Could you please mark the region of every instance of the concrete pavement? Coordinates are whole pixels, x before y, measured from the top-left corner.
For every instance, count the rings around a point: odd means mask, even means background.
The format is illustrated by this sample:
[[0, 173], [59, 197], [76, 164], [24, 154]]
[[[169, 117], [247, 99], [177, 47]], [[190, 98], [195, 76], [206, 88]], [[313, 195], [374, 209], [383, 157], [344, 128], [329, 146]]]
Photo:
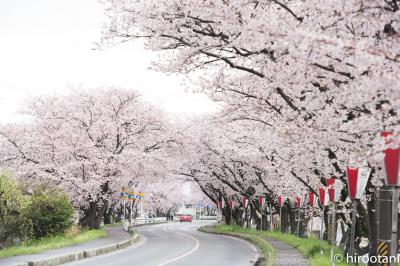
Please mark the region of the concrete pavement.
[[271, 245], [276, 251], [276, 257], [275, 266], [308, 266], [309, 264], [308, 260], [303, 257], [298, 250], [280, 241], [270, 238], [265, 238]]
[[197, 228], [210, 223], [206, 221], [195, 221], [192, 223], [172, 223], [139, 227], [134, 229], [142, 235], [139, 242], [128, 248], [108, 254], [79, 261], [67, 264], [68, 266], [79, 265], [107, 266], [110, 265], [116, 266], [121, 265], [162, 266], [167, 265], [182, 266], [187, 265], [194, 266], [198, 265], [217, 266], [227, 265], [232, 266], [240, 266], [253, 265], [258, 256], [257, 249], [251, 244], [243, 240], [227, 236], [202, 233], [197, 231]]

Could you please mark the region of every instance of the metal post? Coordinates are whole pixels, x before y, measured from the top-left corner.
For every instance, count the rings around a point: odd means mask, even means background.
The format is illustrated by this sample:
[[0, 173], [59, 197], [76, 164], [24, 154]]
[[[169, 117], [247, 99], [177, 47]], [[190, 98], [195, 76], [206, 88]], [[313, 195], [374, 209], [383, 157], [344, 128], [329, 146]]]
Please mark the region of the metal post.
[[280, 228], [279, 228], [282, 233], [282, 206], [280, 206]]
[[330, 265], [333, 266], [334, 266], [334, 250], [336, 238], [336, 225], [335, 227], [336, 221], [336, 204], [334, 201], [333, 205], [332, 222], [332, 235], [331, 242], [330, 259]]
[[300, 205], [298, 208], [298, 214], [297, 229], [297, 237], [299, 240], [299, 234], [300, 220]]
[[262, 206], [260, 209], [261, 219], [260, 230], [262, 231], [263, 230], [262, 225], [263, 227], [263, 217]]
[[140, 206], [141, 218], [144, 218], [143, 209], [143, 200], [140, 200]]
[[233, 226], [232, 215], [232, 206], [230, 209], [230, 225]]
[[269, 204], [270, 218], [270, 230], [272, 233], [273, 229], [272, 222], [273, 224], [272, 215], [272, 208], [271, 204]]
[[124, 221], [125, 221], [126, 213], [125, 206], [126, 208], [125, 204], [126, 206], [126, 202], [124, 197], [123, 202], [123, 218], [122, 216], [123, 220]]
[[313, 235], [313, 225], [314, 211], [313, 207], [311, 207], [311, 238]]
[[320, 237], [320, 254], [323, 255], [323, 238], [324, 222], [325, 207], [323, 204], [322, 211], [321, 220]]
[[244, 229], [246, 227], [247, 219], [247, 209], [248, 208], [244, 207], [244, 214], [243, 225]]
[[356, 200], [352, 200], [352, 206], [353, 204], [352, 213], [352, 225], [350, 235], [350, 243], [349, 252], [350, 256], [354, 256], [355, 255], [354, 246], [355, 229], [356, 223], [357, 204], [357, 202]]
[[131, 214], [130, 212], [129, 222], [132, 223], [132, 219], [133, 209], [133, 200], [131, 200]]
[[391, 243], [392, 226], [391, 225], [392, 219], [389, 218], [392, 216], [392, 210], [393, 205], [392, 201], [393, 197], [392, 192], [393, 194], [393, 189], [389, 187], [382, 187], [379, 189], [378, 204], [378, 238], [377, 255], [385, 258], [389, 261], [389, 255]]
[[393, 187], [392, 202], [392, 224], [391, 243], [391, 251], [390, 255], [392, 256], [396, 256], [397, 254], [398, 238], [397, 240], [398, 220], [398, 202], [399, 196], [397, 187]]

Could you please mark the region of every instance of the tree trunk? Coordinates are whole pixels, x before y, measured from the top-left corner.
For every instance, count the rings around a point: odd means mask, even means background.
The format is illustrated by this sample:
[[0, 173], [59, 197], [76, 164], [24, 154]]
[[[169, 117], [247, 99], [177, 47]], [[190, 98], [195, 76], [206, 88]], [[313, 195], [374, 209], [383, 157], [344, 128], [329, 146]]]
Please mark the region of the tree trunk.
[[293, 210], [290, 208], [288, 208], [289, 221], [290, 225], [290, 233], [292, 234], [296, 234], [297, 226], [296, 220], [296, 216], [295, 209]]
[[103, 216], [104, 222], [104, 224], [110, 224], [114, 222], [113, 215], [114, 217], [114, 210], [113, 206], [109, 208], [107, 208], [109, 209], [104, 212], [104, 218]]
[[103, 203], [99, 206], [98, 202], [93, 201], [89, 203], [89, 208], [85, 210], [84, 211], [84, 216], [80, 218], [79, 223], [80, 227], [85, 227], [91, 229], [98, 229], [100, 228], [101, 218], [103, 217], [106, 210], [108, 206], [107, 202]]

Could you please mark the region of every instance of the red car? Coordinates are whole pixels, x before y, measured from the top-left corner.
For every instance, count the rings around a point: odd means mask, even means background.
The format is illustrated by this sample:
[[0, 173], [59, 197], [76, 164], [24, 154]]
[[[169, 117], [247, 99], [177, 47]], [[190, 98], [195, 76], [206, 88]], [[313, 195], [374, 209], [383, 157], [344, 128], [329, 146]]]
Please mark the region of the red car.
[[180, 218], [180, 222], [192, 222], [192, 216], [189, 214], [183, 214], [185, 215], [181, 215]]

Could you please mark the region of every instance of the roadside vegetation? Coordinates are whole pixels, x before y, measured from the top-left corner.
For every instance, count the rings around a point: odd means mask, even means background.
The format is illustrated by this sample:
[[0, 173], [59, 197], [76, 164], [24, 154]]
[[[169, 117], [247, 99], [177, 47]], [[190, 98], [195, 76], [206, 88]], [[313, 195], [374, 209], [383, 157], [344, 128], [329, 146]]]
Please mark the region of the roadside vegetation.
[[30, 184], [28, 189], [14, 180], [10, 174], [2, 173], [0, 176], [0, 258], [5, 257], [37, 253], [45, 250], [69, 246], [100, 237], [106, 236], [105, 230], [90, 230], [82, 229], [74, 225], [74, 208], [68, 196], [62, 191], [51, 185], [37, 185], [32, 187]]
[[[222, 234], [236, 236], [246, 239], [256, 244], [261, 250], [267, 262], [268, 254], [270, 254], [270, 265], [275, 261], [276, 250], [267, 242], [266, 238], [272, 238], [283, 242], [297, 249], [304, 257], [308, 259], [311, 266], [330, 266], [330, 253], [329, 244], [327, 241], [323, 241], [323, 255], [320, 255], [320, 243], [319, 239], [313, 238], [297, 238], [297, 236], [289, 234], [285, 234], [278, 231], [271, 232], [267, 231], [262, 231], [254, 229], [222, 224], [211, 227], [204, 227], [199, 230], [205, 232]], [[336, 249], [334, 254], [342, 254], [341, 250]], [[348, 265], [344, 263], [335, 263], [335, 265]], [[263, 265], [268, 265], [266, 261]], [[253, 238], [257, 241], [252, 241]]]
[[98, 230], [79, 230], [79, 228], [72, 227], [72, 228], [63, 234], [36, 239], [29, 240], [19, 245], [14, 246], [10, 247], [0, 250], [0, 258], [21, 255], [25, 255], [39, 253], [48, 250], [70, 246], [82, 243], [87, 241], [106, 236], [106, 231], [102, 229]]

